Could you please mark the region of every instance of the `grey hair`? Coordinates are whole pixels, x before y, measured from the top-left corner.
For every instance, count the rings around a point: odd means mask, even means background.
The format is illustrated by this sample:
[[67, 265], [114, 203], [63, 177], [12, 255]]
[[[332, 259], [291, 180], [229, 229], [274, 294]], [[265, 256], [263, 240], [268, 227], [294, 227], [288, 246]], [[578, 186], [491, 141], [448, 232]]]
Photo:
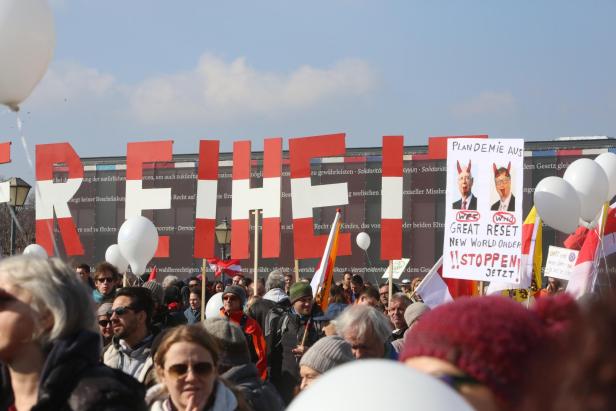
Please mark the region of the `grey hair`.
[[162, 284], [163, 289], [165, 289], [169, 287], [169, 286], [173, 286], [180, 281], [178, 276], [173, 275], [168, 275], [163, 279]]
[[340, 337], [344, 338], [348, 331], [352, 331], [356, 333], [357, 338], [364, 338], [371, 333], [384, 343], [390, 336], [393, 330], [392, 326], [388, 318], [381, 312], [373, 307], [365, 305], [353, 305], [344, 310], [336, 319], [334, 322], [337, 332]]
[[268, 275], [265, 286], [266, 290], [267, 291], [278, 288], [284, 290], [285, 284], [284, 277], [283, 273], [279, 270], [274, 270]]
[[86, 287], [74, 272], [63, 262], [56, 258], [45, 259], [41, 258], [24, 256], [16, 256], [0, 260], [0, 275], [17, 287], [27, 291], [32, 295], [33, 310], [41, 317], [48, 312], [53, 316], [53, 328], [49, 331], [43, 331], [35, 337], [43, 346], [51, 341], [68, 336], [84, 329], [89, 331], [98, 332], [96, 321], [94, 303]]
[[403, 292], [399, 292], [393, 294], [391, 299], [389, 303], [396, 301], [397, 302], [401, 302], [405, 304], [405, 307], [409, 306], [412, 302], [410, 298], [404, 293]]

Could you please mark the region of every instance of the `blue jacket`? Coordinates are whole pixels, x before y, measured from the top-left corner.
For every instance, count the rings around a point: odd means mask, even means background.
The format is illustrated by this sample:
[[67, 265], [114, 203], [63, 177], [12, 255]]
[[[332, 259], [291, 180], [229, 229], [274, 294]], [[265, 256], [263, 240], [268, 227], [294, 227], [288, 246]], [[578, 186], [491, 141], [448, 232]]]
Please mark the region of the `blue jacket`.
[[200, 322], [201, 318], [201, 314], [198, 310], [195, 314], [192, 309], [189, 306], [184, 312], [184, 316], [186, 317], [187, 323], [188, 324], [194, 324]]

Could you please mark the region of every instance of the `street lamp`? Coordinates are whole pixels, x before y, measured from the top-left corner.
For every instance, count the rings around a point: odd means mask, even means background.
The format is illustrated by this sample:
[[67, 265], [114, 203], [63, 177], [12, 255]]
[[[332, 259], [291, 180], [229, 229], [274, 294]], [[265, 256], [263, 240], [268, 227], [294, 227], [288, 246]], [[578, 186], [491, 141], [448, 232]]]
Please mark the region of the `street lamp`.
[[10, 235], [10, 253], [12, 256], [15, 252], [16, 228], [16, 217], [15, 212], [17, 207], [23, 207], [31, 187], [30, 185], [20, 178], [14, 177], [10, 179], [10, 198], [9, 205], [13, 211], [11, 218], [12, 221]]
[[217, 241], [221, 246], [222, 254], [222, 259], [226, 261], [226, 251], [227, 247], [231, 242], [231, 227], [228, 223], [228, 220], [225, 218], [222, 223], [218, 224], [215, 228], [215, 233]]

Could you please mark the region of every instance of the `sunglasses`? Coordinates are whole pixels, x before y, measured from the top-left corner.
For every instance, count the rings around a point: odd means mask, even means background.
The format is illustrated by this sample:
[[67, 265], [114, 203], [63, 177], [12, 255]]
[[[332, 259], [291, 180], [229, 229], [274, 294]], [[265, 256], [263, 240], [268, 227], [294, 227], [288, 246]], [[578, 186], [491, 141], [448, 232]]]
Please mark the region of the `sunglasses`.
[[237, 296], [233, 295], [225, 295], [224, 297], [223, 295], [223, 300], [226, 301], [237, 299], [238, 301], [239, 299]]
[[111, 283], [115, 280], [111, 277], [100, 277], [96, 279], [97, 282], [102, 283]]
[[187, 375], [189, 368], [191, 368], [194, 376], [195, 375], [202, 378], [209, 376], [214, 370], [214, 365], [208, 362], [198, 362], [200, 363], [188, 364], [175, 364], [170, 366], [167, 370], [167, 372], [171, 377], [176, 379], [183, 378]]
[[135, 310], [135, 307], [127, 306], [121, 306], [107, 312], [107, 316], [111, 316], [115, 311], [116, 315], [121, 316], [125, 314], [130, 310]]
[[99, 320], [98, 323], [101, 327], [106, 328], [110, 323], [111, 325], [111, 321], [109, 320]]
[[440, 374], [435, 375], [436, 378], [448, 385], [455, 390], [459, 392], [462, 385], [480, 385], [483, 384], [472, 377], [465, 375]]

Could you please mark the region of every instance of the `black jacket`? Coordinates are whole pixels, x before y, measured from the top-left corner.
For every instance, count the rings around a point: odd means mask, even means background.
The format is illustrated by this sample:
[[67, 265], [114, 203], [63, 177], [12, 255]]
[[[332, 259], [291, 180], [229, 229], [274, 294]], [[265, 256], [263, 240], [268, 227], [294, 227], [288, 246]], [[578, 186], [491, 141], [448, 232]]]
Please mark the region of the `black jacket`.
[[[37, 403], [30, 411], [64, 411], [81, 410], [112, 411], [146, 410], [144, 399], [145, 390], [142, 385], [128, 375], [99, 363], [100, 349], [100, 337], [95, 333], [84, 330], [75, 335], [54, 341], [49, 348], [41, 375]], [[0, 410], [5, 411], [14, 401], [8, 370], [0, 364], [3, 369], [0, 375]]]
[[[275, 386], [287, 405], [292, 401], [294, 390], [300, 384], [299, 360], [292, 351], [302, 342], [306, 328], [307, 319], [303, 319], [290, 308], [278, 316], [273, 316], [274, 309], [268, 315], [269, 328], [272, 330], [267, 337], [268, 361], [270, 380]], [[312, 319], [323, 315], [322, 309], [315, 304], [311, 313], [304, 343], [304, 347], [310, 347], [323, 336], [323, 322]]]
[[266, 299], [261, 298], [257, 300], [252, 304], [248, 310], [248, 315], [255, 319], [260, 325], [262, 330], [265, 330], [266, 324], [265, 324], [267, 315], [270, 310], [275, 307], [279, 307], [285, 309], [290, 308], [290, 303], [288, 299], [283, 300], [277, 303], [273, 301]]
[[254, 411], [281, 411], [285, 409], [285, 404], [273, 385], [268, 382], [261, 381], [255, 364], [251, 363], [244, 364], [232, 367], [221, 375], [225, 380], [230, 382], [241, 392], [248, 403]]

